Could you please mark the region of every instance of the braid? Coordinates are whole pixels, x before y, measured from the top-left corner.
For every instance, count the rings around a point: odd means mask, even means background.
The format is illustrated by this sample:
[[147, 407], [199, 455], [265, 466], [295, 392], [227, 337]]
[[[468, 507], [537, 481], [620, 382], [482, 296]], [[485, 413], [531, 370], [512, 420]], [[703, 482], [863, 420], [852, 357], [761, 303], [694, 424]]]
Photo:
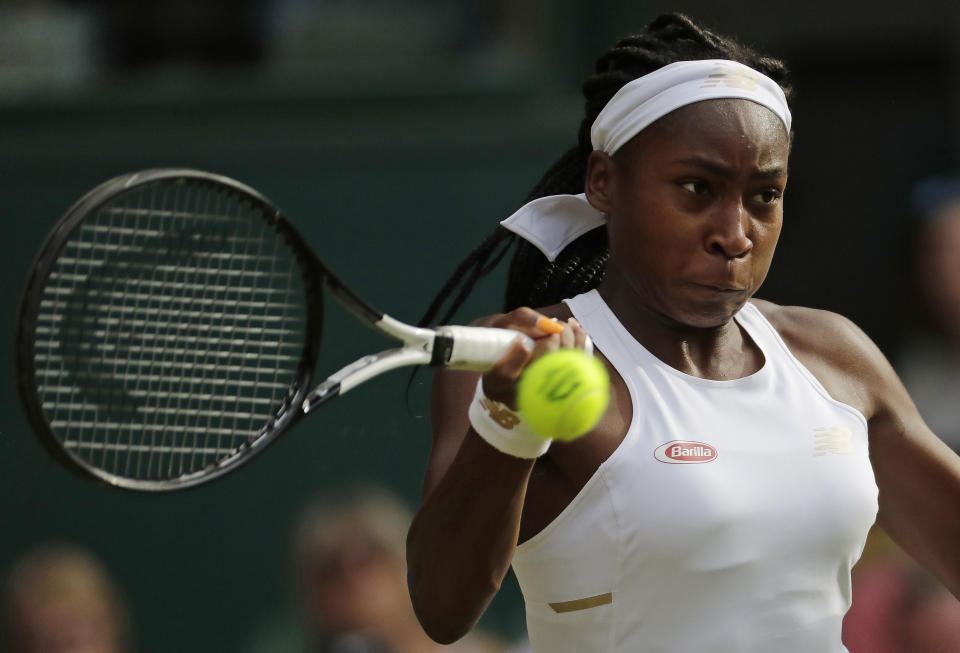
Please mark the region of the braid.
[[[505, 255], [516, 238], [514, 234], [499, 226], [487, 236], [459, 265], [438, 293], [418, 323], [419, 327], [437, 323], [447, 323], [472, 290], [478, 279], [492, 271]], [[435, 319], [445, 301], [459, 285], [463, 285], [457, 296], [449, 308], [438, 321]], [[489, 260], [499, 246], [501, 251]]]
[[[725, 59], [740, 62], [764, 74], [779, 85], [790, 103], [792, 92], [786, 67], [779, 60], [765, 56], [732, 38], [714, 33], [682, 14], [672, 13], [659, 16], [641, 32], [622, 39], [597, 60], [593, 75], [584, 82], [585, 115], [579, 127], [577, 145], [565, 152], [547, 171], [530, 192], [527, 201], [554, 194], [577, 194], [583, 192], [588, 158], [591, 151], [590, 129], [600, 112], [619, 89], [629, 82], [671, 63], [688, 60]], [[430, 324], [442, 305], [458, 286], [462, 286], [441, 322], [448, 320], [466, 299], [476, 282], [496, 266], [515, 242], [517, 246], [510, 265], [504, 311], [523, 305], [536, 307], [554, 304], [598, 286], [603, 278], [610, 251], [605, 228], [591, 230], [566, 247], [552, 263], [533, 245], [499, 226], [460, 265], [438, 295], [421, 321], [421, 325]]]

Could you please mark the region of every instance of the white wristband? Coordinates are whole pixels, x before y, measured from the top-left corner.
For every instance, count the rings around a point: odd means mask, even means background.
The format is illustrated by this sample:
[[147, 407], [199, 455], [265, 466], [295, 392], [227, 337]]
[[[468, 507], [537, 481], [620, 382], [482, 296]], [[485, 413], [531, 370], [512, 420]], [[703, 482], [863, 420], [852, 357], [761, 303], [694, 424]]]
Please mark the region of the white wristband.
[[529, 459], [538, 458], [548, 450], [552, 439], [542, 437], [533, 432], [520, 415], [501, 402], [491, 400], [483, 394], [482, 377], [478, 382], [476, 391], [468, 412], [470, 422], [474, 430], [488, 443], [499, 451], [515, 457]]

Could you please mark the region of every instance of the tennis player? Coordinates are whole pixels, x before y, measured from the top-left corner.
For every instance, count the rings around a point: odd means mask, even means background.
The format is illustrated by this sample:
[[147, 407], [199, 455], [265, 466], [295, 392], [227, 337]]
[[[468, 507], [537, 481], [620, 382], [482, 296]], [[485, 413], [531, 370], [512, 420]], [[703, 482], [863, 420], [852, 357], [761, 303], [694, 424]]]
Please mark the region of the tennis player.
[[[673, 13], [656, 19], [643, 32], [623, 40], [599, 59], [595, 75], [585, 82], [586, 115], [577, 145], [548, 171], [525, 206], [501, 225], [457, 271], [466, 288], [517, 240], [507, 292], [508, 311], [479, 321], [525, 334], [493, 370], [483, 375], [441, 370], [434, 379], [432, 413], [435, 435], [420, 508], [408, 536], [409, 589], [425, 631], [442, 643], [458, 639], [478, 620], [512, 563], [524, 596], [529, 636], [536, 653], [639, 652], [842, 653], [841, 622], [851, 602], [850, 572], [875, 521], [950, 589], [960, 595], [960, 459], [929, 430], [884, 356], [862, 331], [840, 315], [806, 308], [780, 306], [753, 298], [767, 274], [780, 232], [791, 142], [790, 87], [784, 65]], [[532, 358], [562, 346], [580, 347], [588, 333], [612, 377], [610, 408], [592, 432], [571, 443], [543, 441], [510, 419], [517, 377]], [[567, 325], [562, 334], [548, 334], [535, 325], [545, 315]]]

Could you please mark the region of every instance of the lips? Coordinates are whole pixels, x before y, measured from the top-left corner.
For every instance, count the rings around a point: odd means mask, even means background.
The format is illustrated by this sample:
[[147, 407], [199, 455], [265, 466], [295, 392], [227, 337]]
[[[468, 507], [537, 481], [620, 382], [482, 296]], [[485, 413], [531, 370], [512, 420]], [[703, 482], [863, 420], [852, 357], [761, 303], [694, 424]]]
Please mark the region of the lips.
[[706, 281], [708, 282], [699, 281], [697, 282], [691, 282], [696, 286], [719, 292], [736, 293], [746, 291], [745, 287], [726, 281]]

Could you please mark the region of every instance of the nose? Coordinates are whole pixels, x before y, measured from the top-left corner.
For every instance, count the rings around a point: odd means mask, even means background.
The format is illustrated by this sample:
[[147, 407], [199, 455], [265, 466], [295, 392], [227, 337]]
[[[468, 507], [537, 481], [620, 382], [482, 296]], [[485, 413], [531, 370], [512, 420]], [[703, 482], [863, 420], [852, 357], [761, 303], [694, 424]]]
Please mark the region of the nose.
[[719, 207], [710, 221], [706, 244], [707, 250], [714, 254], [719, 254], [729, 259], [744, 258], [752, 249], [753, 243], [748, 232], [750, 223], [749, 215], [741, 201], [737, 200], [732, 200]]

